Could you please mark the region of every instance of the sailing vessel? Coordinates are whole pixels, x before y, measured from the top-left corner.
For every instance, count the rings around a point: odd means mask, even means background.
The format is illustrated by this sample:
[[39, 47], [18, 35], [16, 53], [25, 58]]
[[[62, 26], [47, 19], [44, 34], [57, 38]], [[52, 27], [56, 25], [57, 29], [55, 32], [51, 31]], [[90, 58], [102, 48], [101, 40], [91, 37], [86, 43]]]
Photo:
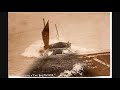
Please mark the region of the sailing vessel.
[[[49, 45], [49, 21], [48, 21], [44, 28], [42, 32], [42, 36], [44, 44], [44, 50], [48, 49]], [[43, 18], [43, 20], [44, 20], [44, 19]]]
[[[64, 54], [72, 52], [70, 51], [71, 43], [67, 42], [59, 42], [51, 44], [49, 44], [49, 39], [50, 41], [49, 34], [49, 19], [46, 24], [45, 26], [45, 21], [43, 18], [44, 24], [44, 28], [42, 32], [42, 37], [44, 44], [44, 56], [56, 55], [61, 54], [63, 55]], [[57, 29], [56, 23], [55, 25], [56, 29], [58, 36], [59, 36]], [[50, 55], [48, 54], [51, 53]]]

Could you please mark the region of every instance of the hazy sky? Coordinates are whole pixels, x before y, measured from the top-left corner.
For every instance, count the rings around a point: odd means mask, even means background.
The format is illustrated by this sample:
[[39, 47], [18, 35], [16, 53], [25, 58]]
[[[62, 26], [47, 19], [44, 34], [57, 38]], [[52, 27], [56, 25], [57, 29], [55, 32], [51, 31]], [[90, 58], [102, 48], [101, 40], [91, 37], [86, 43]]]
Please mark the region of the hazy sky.
[[[25, 32], [27, 32], [22, 35], [25, 35], [27, 39], [28, 38], [33, 38], [37, 40], [42, 38], [41, 33], [43, 29], [44, 25], [43, 22], [43, 18], [45, 18], [45, 21], [49, 20], [50, 28], [50, 38], [56, 38], [56, 35], [55, 24], [57, 24], [57, 26], [60, 36], [60, 38], [62, 38], [66, 40], [71, 42], [80, 47], [87, 48], [92, 48], [105, 50], [103, 49], [109, 49], [110, 47], [110, 13], [72, 13], [56, 13], [58, 12], [54, 13], [50, 12], [49, 13], [37, 12], [32, 12], [28, 13], [28, 12], [26, 13], [9, 13], [8, 23], [9, 29], [8, 33], [11, 34], [15, 34]], [[32, 37], [31, 35], [32, 33]]]

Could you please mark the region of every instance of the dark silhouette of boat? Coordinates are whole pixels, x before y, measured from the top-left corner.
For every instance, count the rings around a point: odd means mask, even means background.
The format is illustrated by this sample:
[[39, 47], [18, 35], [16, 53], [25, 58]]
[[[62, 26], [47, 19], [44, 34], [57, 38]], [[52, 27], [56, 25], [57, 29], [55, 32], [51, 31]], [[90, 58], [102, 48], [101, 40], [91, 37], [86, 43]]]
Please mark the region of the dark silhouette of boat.
[[[51, 44], [49, 44], [49, 39], [50, 41], [49, 36], [49, 19], [45, 25], [45, 22], [43, 18], [44, 24], [44, 28], [42, 32], [42, 37], [44, 44], [44, 55], [48, 56], [49, 52], [51, 52], [51, 55], [55, 55], [60, 54], [58, 55], [62, 54], [62, 55], [66, 53], [70, 53], [71, 51], [70, 52], [71, 44], [72, 43], [66, 42], [59, 42]], [[59, 36], [56, 24], [55, 25], [58, 36], [59, 39]]]

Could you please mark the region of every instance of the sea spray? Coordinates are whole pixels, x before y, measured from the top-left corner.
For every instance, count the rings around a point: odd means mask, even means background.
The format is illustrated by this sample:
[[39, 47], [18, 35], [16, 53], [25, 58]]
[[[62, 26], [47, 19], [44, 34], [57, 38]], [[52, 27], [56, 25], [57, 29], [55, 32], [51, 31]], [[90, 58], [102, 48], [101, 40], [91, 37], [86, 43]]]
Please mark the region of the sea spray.
[[59, 76], [57, 77], [71, 77], [77, 75], [82, 76], [84, 71], [84, 69], [86, 66], [86, 64], [84, 63], [78, 63], [73, 65], [73, 69], [71, 70], [64, 70], [64, 72], [61, 72]]
[[[21, 55], [25, 57], [34, 57], [39, 58], [43, 56], [44, 51], [43, 47], [44, 47], [43, 41], [42, 40], [38, 40], [34, 42], [25, 49], [25, 50]], [[74, 54], [75, 53], [79, 55], [84, 54], [93, 53], [97, 50], [96, 49], [92, 49], [82, 48], [77, 46], [73, 44], [71, 46], [71, 50]], [[59, 41], [55, 39], [51, 39], [50, 42], [50, 44], [53, 44], [59, 42], [68, 42], [62, 39], [59, 40]]]

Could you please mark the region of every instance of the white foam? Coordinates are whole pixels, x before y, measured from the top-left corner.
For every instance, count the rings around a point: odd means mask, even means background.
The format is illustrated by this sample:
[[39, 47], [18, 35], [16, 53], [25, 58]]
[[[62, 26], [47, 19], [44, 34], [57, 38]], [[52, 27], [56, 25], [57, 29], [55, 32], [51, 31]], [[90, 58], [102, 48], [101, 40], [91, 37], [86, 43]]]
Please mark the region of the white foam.
[[81, 47], [79, 47], [73, 44], [72, 46], [71, 44], [71, 48], [72, 52], [79, 54], [86, 54], [93, 53], [97, 51], [99, 50], [97, 50], [92, 48], [90, 49], [85, 48]]
[[[44, 45], [42, 40], [38, 40], [34, 42], [25, 49], [25, 50], [21, 55], [25, 57], [34, 57], [38, 58], [42, 56], [44, 54], [41, 52], [42, 53], [38, 52], [41, 50], [42, 51], [43, 49], [43, 47]], [[59, 42], [64, 40], [62, 39], [59, 40], [53, 39], [51, 41], [50, 39], [50, 44], [51, 44], [55, 43], [59, 41]]]
[[73, 69], [71, 70], [64, 70], [64, 72], [61, 72], [59, 76], [57, 77], [69, 77], [73, 75], [79, 74], [81, 77], [83, 75], [84, 67], [87, 65], [84, 63], [78, 63], [73, 65]]
[[25, 49], [25, 51], [20, 55], [27, 57], [38, 57], [43, 56], [39, 53], [40, 52], [38, 51], [43, 49], [43, 45], [42, 41], [39, 40], [33, 43]]
[[[21, 55], [25, 57], [34, 57], [38, 58], [42, 56], [44, 54], [41, 52], [42, 53], [38, 52], [41, 50], [42, 51], [43, 49], [43, 47], [44, 45], [42, 40], [38, 40], [34, 42], [29, 46], [25, 49], [25, 50]], [[93, 53], [99, 50], [93, 49], [92, 48], [90, 49], [84, 48], [76, 46], [77, 45], [72, 44], [71, 46], [71, 50], [72, 52], [80, 55], [81, 54], [86, 54]], [[61, 42], [59, 41], [64, 42], [68, 42], [62, 39], [59, 40], [55, 39], [51, 39], [49, 43], [52, 44], [57, 42]]]

